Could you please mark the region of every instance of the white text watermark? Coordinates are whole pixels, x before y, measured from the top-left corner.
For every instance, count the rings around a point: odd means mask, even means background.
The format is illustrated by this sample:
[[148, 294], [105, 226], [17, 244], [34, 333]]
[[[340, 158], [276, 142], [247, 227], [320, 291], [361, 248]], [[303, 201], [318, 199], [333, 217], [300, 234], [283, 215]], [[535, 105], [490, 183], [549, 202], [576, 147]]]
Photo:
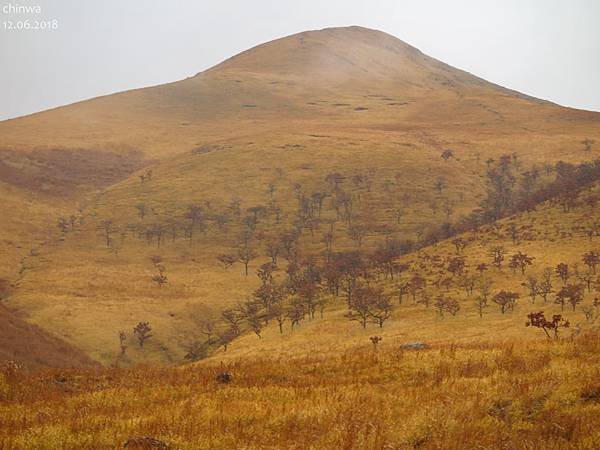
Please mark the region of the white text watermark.
[[26, 5], [15, 3], [8, 3], [4, 4], [0, 3], [0, 13], [1, 18], [0, 27], [0, 31], [34, 31], [57, 30], [59, 27], [59, 19], [52, 17], [46, 17], [46, 13], [41, 5], [31, 4]]

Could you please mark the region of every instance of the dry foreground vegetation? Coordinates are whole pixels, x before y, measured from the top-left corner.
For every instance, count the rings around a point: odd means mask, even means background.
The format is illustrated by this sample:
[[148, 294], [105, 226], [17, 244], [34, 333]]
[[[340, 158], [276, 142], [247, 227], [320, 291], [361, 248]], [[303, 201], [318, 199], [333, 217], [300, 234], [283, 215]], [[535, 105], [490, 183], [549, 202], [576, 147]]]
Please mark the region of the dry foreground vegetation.
[[600, 114], [567, 109], [498, 87], [446, 65], [383, 33], [355, 27], [302, 33], [251, 49], [208, 71], [181, 82], [109, 96], [0, 124], [0, 194], [13, 213], [0, 217], [0, 237], [6, 245], [0, 271], [2, 370], [0, 374], [0, 448], [364, 449], [467, 448], [595, 449], [600, 438], [600, 157]]
[[393, 449], [416, 448], [454, 449], [473, 448], [597, 449], [600, 415], [600, 339], [598, 334], [584, 334], [572, 340], [525, 342], [518, 340], [494, 344], [439, 344], [425, 350], [406, 350], [382, 342], [376, 351], [368, 344], [337, 354], [307, 356], [296, 358], [242, 359], [225, 365], [234, 377], [230, 383], [219, 382], [216, 377], [224, 368], [213, 363], [179, 369], [158, 368], [47, 372], [24, 379], [12, 371], [1, 386], [1, 431], [3, 448], [119, 448], [126, 443], [128, 448], [245, 449], [289, 448], [294, 449]]

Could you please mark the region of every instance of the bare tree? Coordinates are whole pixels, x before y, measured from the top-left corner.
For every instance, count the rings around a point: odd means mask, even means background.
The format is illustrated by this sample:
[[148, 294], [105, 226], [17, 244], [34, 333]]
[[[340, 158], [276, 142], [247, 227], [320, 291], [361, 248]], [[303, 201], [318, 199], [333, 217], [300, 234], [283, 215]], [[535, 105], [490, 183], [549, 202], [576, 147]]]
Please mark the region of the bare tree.
[[400, 282], [396, 284], [395, 291], [398, 297], [398, 303], [401, 304], [404, 296], [409, 294], [410, 290], [409, 283], [405, 281], [400, 281]]
[[286, 314], [290, 322], [292, 331], [293, 331], [294, 327], [300, 324], [300, 323], [304, 318], [306, 314], [304, 304], [301, 300], [296, 298], [292, 300]]
[[277, 264], [277, 259], [281, 251], [281, 246], [280, 242], [276, 239], [271, 239], [269, 240], [268, 240], [265, 247], [266, 253], [266, 255], [270, 257], [273, 264]]
[[396, 220], [396, 224], [400, 224], [400, 222], [402, 218], [404, 215], [404, 210], [401, 208], [396, 208], [394, 211], [394, 215]]
[[515, 222], [510, 222], [509, 224], [508, 231], [510, 236], [513, 243], [513, 244], [517, 244], [519, 241], [519, 230]]
[[486, 305], [493, 285], [492, 280], [486, 277], [482, 277], [479, 282], [477, 286], [480, 294], [480, 297], [484, 299]]
[[276, 188], [275, 183], [271, 182], [268, 184], [267, 191], [267, 192], [270, 198], [273, 199]]
[[215, 322], [211, 320], [202, 320], [199, 325], [199, 329], [200, 333], [206, 336], [206, 344], [211, 345], [214, 343], [217, 335], [217, 328]]
[[330, 254], [331, 255], [334, 239], [334, 234], [332, 230], [326, 232], [323, 236], [323, 243], [325, 244], [326, 248], [326, 252], [329, 258]]
[[477, 285], [479, 280], [479, 277], [468, 273], [461, 276], [459, 280], [459, 284], [465, 291], [468, 297], [470, 297], [473, 295], [473, 291]]
[[368, 229], [366, 226], [357, 224], [351, 226], [348, 231], [350, 238], [354, 240], [357, 244], [359, 248], [362, 247], [362, 242], [368, 231]]
[[427, 308], [429, 308], [432, 299], [431, 296], [427, 290], [424, 289], [420, 291], [420, 296], [418, 300], [416, 300], [416, 304], [421, 304], [423, 305]]
[[152, 281], [155, 282], [161, 289], [168, 281], [167, 277], [165, 274], [166, 269], [164, 265], [160, 264], [155, 265], [156, 269], [160, 272], [158, 274], [152, 277]]
[[475, 305], [477, 310], [480, 317], [481, 319], [483, 316], [484, 309], [488, 307], [488, 305], [487, 298], [486, 298], [482, 296], [478, 296], [475, 300]]
[[505, 251], [503, 247], [501, 246], [494, 246], [490, 251], [490, 253], [492, 257], [492, 261], [495, 266], [499, 268], [500, 268], [505, 257]]
[[335, 172], [336, 173], [330, 173], [325, 177], [325, 181], [330, 184], [331, 187], [337, 190], [340, 186], [343, 181], [344, 181], [345, 177], [339, 173]]
[[444, 312], [448, 312], [454, 317], [460, 309], [460, 304], [455, 299], [449, 298], [443, 296], [439, 296], [434, 303], [434, 307], [438, 310], [438, 314], [442, 317], [444, 317]]
[[373, 287], [359, 284], [354, 287], [352, 295], [348, 303], [349, 310], [346, 316], [349, 320], [359, 322], [364, 330], [371, 317], [373, 299], [379, 295], [379, 290]]
[[189, 220], [189, 223], [187, 229], [189, 240], [189, 244], [191, 245], [193, 241], [194, 232], [197, 227], [203, 232], [205, 228], [204, 217], [204, 212], [203, 208], [197, 205], [193, 204], [189, 205], [186, 213], [185, 218]]
[[574, 312], [576, 307], [583, 299], [584, 287], [580, 285], [569, 284], [562, 287], [557, 293], [554, 302], [561, 305], [561, 310], [564, 310], [565, 303], [570, 303]]
[[547, 298], [549, 294], [553, 292], [553, 286], [552, 282], [553, 272], [552, 268], [549, 267], [544, 269], [541, 280], [538, 284], [537, 288], [539, 295], [541, 295], [545, 303], [547, 302]]
[[492, 301], [500, 306], [501, 312], [503, 315], [507, 309], [513, 309], [516, 302], [519, 297], [519, 294], [514, 292], [509, 291], [501, 290], [492, 297]]
[[227, 308], [221, 312], [221, 319], [233, 333], [231, 334], [239, 335], [240, 331], [240, 326], [244, 319], [240, 313], [239, 308]]
[[372, 322], [376, 324], [380, 327], [383, 327], [385, 321], [390, 318], [392, 311], [392, 306], [390, 297], [381, 289], [375, 289], [373, 293], [373, 297], [371, 298], [371, 302], [369, 314]]
[[581, 281], [583, 285], [587, 287], [588, 292], [592, 292], [592, 285], [596, 279], [594, 272], [589, 268], [586, 270], [582, 271], [578, 269], [577, 265], [575, 265], [574, 270], [575, 275], [577, 279]]
[[528, 265], [532, 265], [534, 258], [527, 255], [519, 251], [517, 254], [512, 255], [509, 263], [509, 267], [513, 269], [520, 269], [522, 274], [525, 274], [525, 270]]
[[409, 281], [409, 289], [413, 299], [413, 302], [416, 302], [416, 298], [417, 294], [425, 289], [427, 282], [425, 278], [418, 273], [414, 273]]
[[245, 270], [245, 275], [248, 276], [248, 267], [250, 262], [257, 257], [256, 253], [253, 249], [246, 245], [242, 245], [242, 246], [238, 248], [238, 260], [244, 264]]
[[240, 305], [240, 314], [250, 327], [250, 328], [259, 338], [263, 337], [261, 335], [263, 329], [263, 325], [265, 320], [265, 316], [259, 304], [255, 301], [249, 300]]
[[453, 276], [462, 275], [463, 272], [465, 267], [465, 258], [462, 256], [457, 256], [449, 258], [449, 264], [448, 262], [447, 270], [453, 274]]
[[457, 253], [462, 253], [462, 251], [466, 248], [467, 244], [467, 241], [460, 237], [459, 237], [452, 240], [452, 244], [455, 246]]
[[139, 203], [135, 205], [135, 206], [138, 211], [138, 215], [141, 220], [143, 220], [147, 213], [147, 206], [143, 203]]
[[479, 263], [478, 265], [477, 263], [476, 269], [483, 278], [483, 276], [484, 272], [488, 270], [488, 268], [487, 264], [483, 263]]
[[116, 232], [116, 228], [114, 225], [112, 220], [104, 220], [102, 221], [101, 221], [98, 228], [101, 233], [105, 239], [107, 248], [108, 247], [110, 247], [111, 242], [113, 234], [114, 233]]
[[451, 219], [450, 218], [454, 212], [454, 207], [453, 203], [450, 199], [446, 198], [443, 203], [443, 210], [445, 214], [447, 219]]
[[225, 254], [221, 254], [216, 257], [217, 260], [221, 265], [224, 269], [231, 267], [234, 263], [238, 261], [238, 257], [237, 257], [233, 255]]
[[435, 180], [434, 185], [434, 189], [439, 193], [437, 194], [442, 194], [443, 189], [446, 187], [446, 181], [444, 177], [439, 177]]
[[324, 200], [327, 196], [327, 193], [323, 192], [314, 192], [311, 197], [313, 204], [313, 205], [317, 210], [319, 218], [321, 215]]
[[535, 303], [536, 298], [539, 293], [539, 284], [540, 284], [538, 280], [534, 275], [529, 275], [531, 276], [528, 276], [526, 281], [521, 284], [524, 287], [528, 289], [529, 295], [531, 299], [532, 304]]
[[280, 334], [283, 334], [283, 327], [284, 323], [288, 320], [289, 316], [288, 315], [288, 310], [284, 306], [282, 300], [273, 305], [271, 309], [271, 315], [273, 319], [277, 322]]
[[594, 274], [596, 273], [596, 267], [600, 262], [600, 253], [596, 251], [589, 251], [582, 256], [582, 259], [585, 265], [589, 267], [590, 271]]
[[126, 341], [127, 337], [125, 331], [119, 331], [118, 333], [119, 345], [119, 354], [116, 360], [115, 365], [117, 368], [118, 366], [120, 361], [125, 357], [126, 351], [128, 347]]
[[557, 265], [555, 269], [556, 273], [563, 282], [563, 284], [566, 284], [571, 275], [570, 273], [569, 266], [565, 263], [562, 263], [562, 262]]
[[186, 354], [184, 356], [185, 359], [189, 361], [198, 361], [205, 358], [208, 354], [208, 344], [197, 341], [195, 341], [188, 345]]
[[148, 322], [139, 322], [133, 329], [133, 334], [137, 337], [140, 347], [143, 347], [146, 340], [147, 340], [153, 336], [151, 333], [152, 330]]
[[296, 293], [305, 306], [305, 311], [307, 312], [310, 319], [314, 319], [321, 295], [321, 289], [317, 282], [314, 279], [306, 278], [297, 281]]
[[546, 319], [543, 310], [536, 313], [529, 313], [527, 317], [528, 319], [525, 326], [530, 326], [542, 329], [546, 335], [548, 339], [552, 339], [550, 333], [552, 331], [554, 339], [558, 339], [559, 332], [560, 328], [568, 328], [570, 325], [569, 321], [562, 317], [562, 315], [558, 314], [553, 315], [551, 320]]

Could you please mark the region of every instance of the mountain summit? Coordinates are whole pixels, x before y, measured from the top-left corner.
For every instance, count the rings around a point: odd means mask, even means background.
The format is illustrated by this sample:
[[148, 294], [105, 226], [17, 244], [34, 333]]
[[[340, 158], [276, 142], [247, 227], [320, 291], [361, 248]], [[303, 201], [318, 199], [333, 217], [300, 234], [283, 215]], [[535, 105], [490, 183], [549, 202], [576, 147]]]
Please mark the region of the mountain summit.
[[[312, 122], [324, 116], [353, 127], [355, 112], [370, 111], [361, 116], [361, 124], [368, 127], [394, 124], [396, 128], [404, 126], [437, 125], [460, 122], [464, 125], [486, 122], [521, 124], [540, 115], [560, 115], [567, 111], [500, 87], [434, 59], [389, 34], [355, 26], [304, 32], [272, 41], [247, 50], [193, 77], [173, 83], [105, 96], [22, 118], [0, 122], [0, 147], [31, 148], [37, 146], [86, 147], [126, 146], [157, 158], [189, 150], [201, 142], [247, 135], [246, 126], [250, 126], [252, 135], [279, 128], [279, 120]], [[542, 107], [534, 114], [523, 109], [535, 105]], [[599, 115], [582, 114], [588, 119]]]
[[257, 46], [235, 56], [197, 76], [242, 74], [262, 76], [268, 75], [306, 81], [313, 83], [330, 85], [343, 82], [367, 83], [384, 82], [407, 88], [411, 87], [432, 88], [448, 88], [467, 85], [480, 86], [483, 80], [447, 65], [424, 54], [420, 51], [395, 37], [383, 32], [362, 27], [353, 26], [303, 32]]
[[391, 77], [405, 75], [413, 71], [425, 69], [428, 63], [434, 63], [432, 59], [425, 56], [419, 50], [388, 34], [365, 28], [355, 26], [343, 28], [329, 28], [321, 30], [303, 32], [279, 39], [254, 47], [231, 58], [211, 69], [205, 73], [231, 73], [238, 72], [268, 74], [296, 77], [311, 75], [338, 77]]

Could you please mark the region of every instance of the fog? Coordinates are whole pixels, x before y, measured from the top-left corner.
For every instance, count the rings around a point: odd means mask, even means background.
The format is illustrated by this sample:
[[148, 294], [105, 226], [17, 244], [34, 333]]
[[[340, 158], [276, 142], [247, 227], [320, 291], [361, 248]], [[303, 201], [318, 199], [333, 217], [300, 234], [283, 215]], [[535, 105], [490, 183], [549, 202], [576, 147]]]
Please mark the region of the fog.
[[[600, 3], [595, 0], [468, 1], [332, 0], [277, 1], [273, 0], [168, 1], [140, 0], [64, 0], [12, 1], [0, 0], [0, 120], [11, 118], [105, 94], [178, 80], [195, 74], [249, 47], [296, 32], [333, 26], [359, 25], [388, 32], [429, 55], [503, 86], [567, 106], [600, 111]], [[34, 29], [16, 29], [27, 21]]]

